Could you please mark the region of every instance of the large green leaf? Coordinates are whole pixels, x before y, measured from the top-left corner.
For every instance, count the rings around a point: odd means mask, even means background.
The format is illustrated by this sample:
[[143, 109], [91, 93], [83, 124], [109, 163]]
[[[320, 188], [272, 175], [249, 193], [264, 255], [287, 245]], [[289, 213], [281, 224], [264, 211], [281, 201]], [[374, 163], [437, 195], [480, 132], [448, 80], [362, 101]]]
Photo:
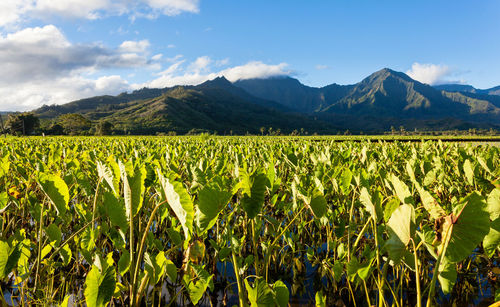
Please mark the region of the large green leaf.
[[463, 167], [463, 171], [464, 169], [465, 176], [469, 185], [473, 185], [474, 183], [474, 171], [471, 163], [467, 158], [464, 162]]
[[175, 283], [177, 279], [177, 268], [173, 262], [171, 260], [167, 259], [165, 263], [166, 267], [166, 274], [169, 278], [172, 283]]
[[483, 246], [485, 251], [489, 257], [493, 257], [494, 256], [496, 251], [500, 246], [500, 218], [495, 219], [497, 220], [492, 221], [490, 225], [490, 229], [489, 233], [485, 236], [483, 243]]
[[266, 174], [258, 171], [256, 171], [250, 176], [246, 170], [240, 170], [240, 178], [241, 182], [242, 192], [241, 204], [248, 217], [251, 219], [255, 218], [260, 212], [264, 203], [264, 200], [267, 182], [267, 178]]
[[125, 205], [127, 212], [127, 216], [129, 220], [135, 216], [140, 210], [142, 206], [145, 189], [144, 182], [147, 174], [145, 166], [137, 167], [133, 170], [127, 169], [127, 165], [120, 162], [119, 166], [121, 171], [121, 176], [123, 181], [124, 189], [124, 195]]
[[[483, 240], [490, 230], [490, 226], [489, 215], [486, 209], [486, 203], [483, 197], [474, 191], [461, 201], [453, 210], [453, 214], [451, 217], [451, 225], [447, 223], [447, 227], [451, 227], [451, 235], [445, 255], [449, 262], [458, 262], [469, 256], [472, 252]], [[446, 226], [443, 232], [447, 231]]]
[[57, 246], [61, 243], [62, 237], [62, 233], [59, 227], [55, 224], [52, 224], [45, 228], [45, 231], [51, 242], [55, 241], [56, 246]]
[[46, 194], [54, 205], [59, 215], [65, 214], [68, 209], [69, 197], [69, 191], [67, 186], [63, 179], [61, 179], [58, 175], [48, 174], [41, 174], [39, 177], [39, 182], [42, 189]]
[[406, 249], [406, 247], [415, 234], [415, 215], [413, 205], [403, 204], [396, 209], [387, 223], [387, 229], [389, 233], [389, 239], [386, 241], [385, 246], [389, 253], [389, 257], [396, 263], [399, 263]]
[[200, 235], [213, 227], [216, 222], [217, 218], [219, 214], [222, 210], [228, 203], [232, 195], [229, 191], [221, 191], [211, 187], [205, 186], [198, 194], [198, 203], [195, 218], [196, 223], [200, 231]]
[[360, 198], [361, 203], [365, 206], [365, 208], [370, 214], [374, 220], [378, 222], [382, 217], [382, 210], [381, 210], [379, 202], [377, 200], [373, 201], [372, 202], [372, 197], [369, 193], [367, 188], [366, 187], [362, 187], [361, 189]]
[[352, 179], [353, 175], [350, 169], [346, 168], [342, 173], [340, 179], [340, 187], [342, 191], [344, 194], [348, 194]]
[[183, 229], [186, 239], [189, 239], [193, 231], [194, 209], [192, 201], [188, 193], [182, 184], [182, 183], [175, 181], [171, 181], [163, 176], [158, 169], [158, 175], [160, 184], [164, 195], [171, 209], [173, 210]]
[[275, 307], [275, 296], [270, 286], [262, 279], [256, 279], [254, 282], [254, 288], [250, 285], [247, 279], [244, 280], [245, 284], [248, 295], [248, 298], [250, 302], [252, 307]]
[[318, 307], [326, 307], [326, 297], [323, 292], [324, 291], [317, 291], [315, 295], [315, 306]]
[[123, 200], [117, 199], [113, 193], [106, 191], [104, 191], [103, 195], [104, 199], [103, 206], [112, 224], [118, 226], [124, 233], [128, 229], [128, 225], [127, 212]]
[[154, 258], [149, 255], [149, 253], [145, 253], [144, 258], [145, 266], [145, 270], [149, 273], [150, 279], [150, 284], [153, 285], [157, 284], [164, 275], [166, 271], [166, 262], [167, 260], [165, 256], [164, 252], [159, 252]]
[[1, 178], [9, 173], [10, 166], [9, 155], [10, 154], [8, 154], [1, 158], [0, 159], [0, 178]]
[[276, 298], [276, 302], [279, 307], [286, 307], [288, 306], [290, 293], [287, 287], [282, 281], [279, 280], [274, 283], [273, 288]]
[[115, 289], [116, 283], [116, 273], [113, 266], [110, 266], [103, 263], [98, 263], [96, 261], [87, 275], [85, 283], [85, 289], [84, 293], [86, 301], [87, 306], [92, 307], [101, 307], [107, 306], [113, 295]]
[[8, 203], [9, 197], [7, 193], [8, 192], [0, 192], [0, 214], [1, 214], [6, 211], [8, 207]]
[[133, 211], [132, 209], [133, 216], [137, 215], [141, 208], [143, 203], [145, 188], [145, 181], [147, 174], [146, 168], [143, 164], [142, 166], [135, 169], [133, 178], [129, 178], [129, 182], [132, 193], [132, 197]]
[[10, 247], [8, 243], [4, 241], [0, 240], [0, 280], [6, 277], [10, 272], [6, 272], [6, 267], [8, 262], [9, 256]]
[[191, 279], [188, 275], [184, 275], [184, 282], [187, 288], [189, 296], [193, 304], [196, 305], [203, 296], [207, 289], [208, 288], [213, 289], [213, 275], [211, 275], [205, 270], [203, 266], [195, 265], [191, 263], [189, 267], [194, 273], [194, 278]]
[[432, 220], [435, 220], [440, 218], [446, 215], [446, 213], [442, 207], [438, 204], [434, 198], [429, 192], [425, 190], [417, 183], [415, 183], [417, 189], [420, 195], [421, 201], [424, 207], [429, 214]]
[[99, 161], [97, 161], [97, 166], [98, 176], [103, 179], [108, 185], [111, 189], [114, 194], [118, 196], [118, 192], [119, 188], [115, 187], [114, 181], [114, 177], [112, 172], [111, 169]]
[[28, 239], [24, 239], [20, 245], [20, 255], [19, 259], [17, 263], [17, 277], [16, 282], [19, 283], [23, 281], [27, 278], [29, 277], [30, 269], [30, 262], [29, 260], [31, 256], [30, 244], [30, 240]]
[[310, 200], [307, 204], [311, 209], [313, 213], [316, 218], [320, 218], [324, 216], [326, 214], [327, 210], [327, 203], [325, 198], [323, 194], [316, 188], [315, 188], [312, 193], [311, 197], [309, 198]]
[[490, 216], [490, 220], [495, 220], [499, 218], [500, 216], [500, 189], [498, 188], [494, 188], [490, 193], [487, 200], [487, 210]]
[[450, 294], [452, 290], [457, 278], [457, 274], [456, 265], [457, 264], [448, 262], [446, 259], [443, 259], [440, 264], [439, 271], [438, 279], [441, 285], [442, 290], [445, 295]]
[[120, 275], [124, 276], [128, 271], [130, 267], [130, 253], [126, 251], [122, 253], [118, 262], [118, 271]]
[[399, 179], [396, 175], [392, 174], [391, 173], [390, 180], [396, 193], [396, 195], [400, 200], [403, 204], [413, 204], [413, 199], [411, 194], [407, 185]]

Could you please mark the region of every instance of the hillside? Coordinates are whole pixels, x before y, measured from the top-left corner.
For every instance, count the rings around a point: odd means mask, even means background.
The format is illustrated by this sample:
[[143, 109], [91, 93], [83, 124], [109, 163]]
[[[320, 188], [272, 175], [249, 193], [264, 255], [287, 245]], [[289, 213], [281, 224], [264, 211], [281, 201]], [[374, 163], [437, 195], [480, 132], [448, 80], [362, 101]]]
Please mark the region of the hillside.
[[481, 128], [500, 128], [500, 96], [490, 95], [474, 92], [468, 87], [455, 87], [463, 91], [447, 91], [418, 82], [405, 74], [388, 69], [383, 69], [352, 85], [333, 84], [319, 88], [303, 85], [299, 80], [288, 77], [243, 80], [232, 83], [222, 77], [194, 86], [179, 86], [161, 89], [143, 89], [114, 96], [101, 96], [84, 99], [57, 106], [43, 106], [34, 112], [46, 121], [52, 121], [62, 114], [78, 113], [95, 122], [102, 121], [112, 122], [117, 133], [151, 134], [162, 132], [186, 133], [190, 131], [215, 131], [220, 134], [243, 134], [248, 132], [258, 134], [261, 127], [279, 129], [286, 133], [302, 128], [311, 133], [336, 133], [344, 131], [378, 133], [400, 126], [410, 129], [439, 130]]
[[[384, 122], [389, 121], [399, 122], [399, 119], [428, 120], [441, 120], [447, 118], [453, 118], [461, 121], [479, 125], [490, 124], [494, 125], [500, 122], [500, 108], [498, 96], [460, 92], [446, 92], [412, 79], [405, 74], [388, 69], [383, 69], [374, 73], [356, 84], [344, 86], [335, 84], [320, 88], [309, 87], [292, 78], [256, 79], [241, 81], [234, 83], [250, 93], [259, 97], [268, 97], [300, 111], [312, 114], [335, 121], [337, 126], [342, 118], [349, 118], [343, 121], [348, 124], [354, 117], [361, 121], [364, 117], [377, 118]], [[302, 105], [306, 100], [309, 104]], [[428, 126], [423, 122], [422, 127]]]
[[461, 92], [478, 94], [487, 95], [493, 95], [500, 96], [500, 86], [492, 87], [494, 88], [484, 89], [478, 89], [470, 85], [454, 84], [440, 84], [442, 85], [438, 85], [434, 86], [436, 89], [451, 92]]
[[[153, 98], [148, 98], [154, 90], [143, 90], [129, 94], [123, 94], [116, 96], [105, 96], [86, 99], [59, 106], [45, 106], [34, 111], [41, 117], [46, 119], [69, 113], [78, 113], [94, 121], [108, 121], [113, 123], [115, 130], [136, 134], [153, 134], [157, 132], [168, 132], [172, 131], [183, 134], [191, 130], [216, 132], [220, 134], [244, 134], [248, 132], [256, 134], [260, 132], [260, 127], [279, 129], [286, 133], [303, 128], [307, 131], [321, 133], [335, 133], [340, 131], [330, 124], [313, 119], [301, 114], [294, 113], [286, 107], [272, 101], [267, 101], [253, 96], [239, 88], [234, 86], [224, 78], [218, 78], [196, 86], [180, 86], [159, 90], [160, 95]], [[144, 96], [138, 95], [144, 92]]]

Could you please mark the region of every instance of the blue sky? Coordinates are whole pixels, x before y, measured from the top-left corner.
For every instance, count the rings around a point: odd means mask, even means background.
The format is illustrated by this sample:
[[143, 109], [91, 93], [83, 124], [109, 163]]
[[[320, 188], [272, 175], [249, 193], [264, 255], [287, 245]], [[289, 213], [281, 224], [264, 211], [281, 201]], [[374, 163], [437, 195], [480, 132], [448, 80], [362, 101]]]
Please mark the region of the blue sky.
[[0, 77], [0, 110], [28, 110], [43, 104], [57, 104], [94, 95], [115, 94], [143, 87], [163, 87], [178, 84], [196, 84], [221, 75], [231, 80], [278, 75], [290, 75], [311, 86], [322, 86], [333, 83], [346, 84], [354, 83], [384, 67], [405, 72], [419, 81], [431, 84], [448, 83], [467, 83], [479, 88], [489, 88], [500, 84], [500, 1], [302, 1], [170, 0], [1, 0], [0, 5], [0, 61], [3, 73]]

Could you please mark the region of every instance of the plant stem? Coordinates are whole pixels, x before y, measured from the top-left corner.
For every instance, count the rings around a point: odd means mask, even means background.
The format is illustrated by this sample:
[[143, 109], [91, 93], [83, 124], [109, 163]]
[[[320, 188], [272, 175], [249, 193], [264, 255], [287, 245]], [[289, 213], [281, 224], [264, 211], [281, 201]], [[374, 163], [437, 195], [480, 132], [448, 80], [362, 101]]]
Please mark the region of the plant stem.
[[350, 209], [349, 211], [348, 228], [348, 236], [347, 238], [348, 242], [347, 246], [348, 250], [347, 256], [348, 260], [349, 263], [350, 261], [350, 257], [351, 251], [350, 247], [351, 235], [351, 220], [353, 216], [354, 206], [354, 194], [353, 192], [353, 196]]
[[[130, 208], [130, 212], [129, 215], [130, 219], [129, 224], [129, 242], [130, 262], [130, 267], [134, 268], [134, 242], [133, 238], [134, 234], [133, 225], [133, 219], [132, 208]], [[133, 304], [135, 297], [134, 298], [135, 288], [135, 283], [134, 276], [131, 276], [132, 280], [131, 279], [131, 284], [129, 285], [130, 299], [130, 303]]]
[[380, 251], [378, 239], [377, 219], [376, 215], [375, 218], [372, 218], [373, 224], [372, 224], [374, 232], [375, 241], [376, 249], [376, 253], [377, 273], [378, 271], [377, 278], [378, 282], [377, 283], [379, 295], [379, 300], [378, 305], [381, 307], [384, 305], [385, 301], [384, 296], [383, 285], [384, 283], [382, 279], [386, 277], [382, 275], [380, 269]]
[[425, 306], [430, 307], [433, 299], [435, 288], [437, 278], [439, 274], [439, 268], [441, 261], [444, 256], [445, 255], [448, 244], [451, 237], [451, 231], [453, 227], [452, 223], [448, 228], [444, 237], [441, 250], [439, 251], [439, 255], [437, 260], [435, 264], [433, 277], [432, 278], [428, 296], [427, 305]]
[[238, 290], [238, 295], [240, 306], [241, 307], [246, 307], [245, 297], [245, 293], [239, 272], [239, 268], [235, 253], [233, 250], [232, 253], [233, 266], [237, 282]]
[[141, 241], [140, 244], [139, 252], [137, 256], [136, 263], [134, 271], [133, 279], [132, 279], [134, 284], [136, 283], [138, 275], [140, 263], [141, 262], [144, 250], [145, 243], [149, 229], [151, 225], [155, 215], [160, 206], [164, 204], [167, 201], [163, 201], [163, 202], [157, 204], [153, 210], [151, 214], [149, 219]]
[[38, 239], [38, 250], [36, 272], [35, 277], [35, 281], [33, 293], [36, 293], [38, 282], [39, 276], [39, 271], [41, 260], [42, 240], [42, 234], [43, 220], [43, 216], [44, 202], [42, 202], [40, 210], [39, 230]]
[[366, 283], [363, 279], [363, 284], [367, 301], [368, 305], [368, 306], [372, 306], [371, 303], [368, 290], [367, 287]]
[[255, 219], [253, 219], [251, 220], [252, 240], [254, 256], [254, 260], [255, 274], [258, 275], [259, 275], [260, 270], [259, 259], [258, 253], [257, 238], [255, 234]]
[[415, 243], [413, 239], [411, 239], [413, 246], [414, 251], [415, 271], [416, 284], [417, 296], [417, 307], [421, 307], [421, 293], [420, 280], [419, 273], [418, 258], [417, 249], [415, 245]]
[[[96, 188], [96, 192], [95, 192], [93, 205], [92, 220], [95, 220], [96, 207], [97, 203], [97, 199], [100, 186], [100, 185], [102, 181], [103, 177], [100, 177], [97, 184]], [[95, 227], [95, 226], [93, 223], [92, 228], [93, 231]]]

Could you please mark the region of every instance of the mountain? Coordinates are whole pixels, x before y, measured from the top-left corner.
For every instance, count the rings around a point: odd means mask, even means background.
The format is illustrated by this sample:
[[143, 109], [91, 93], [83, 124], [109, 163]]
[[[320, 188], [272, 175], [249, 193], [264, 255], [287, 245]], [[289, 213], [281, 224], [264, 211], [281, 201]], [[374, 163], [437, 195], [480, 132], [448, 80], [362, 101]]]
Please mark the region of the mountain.
[[287, 107], [275, 102], [254, 97], [240, 88], [236, 87], [222, 77], [194, 86], [179, 86], [157, 90], [143, 90], [129, 94], [123, 94], [116, 96], [103, 96], [85, 99], [58, 106], [45, 106], [34, 111], [42, 118], [52, 118], [69, 113], [78, 113], [94, 121], [108, 121], [114, 124], [116, 131], [125, 131], [135, 134], [149, 134], [174, 131], [183, 134], [192, 130], [199, 131], [215, 131], [221, 134], [244, 134], [248, 132], [256, 134], [260, 132], [260, 127], [279, 129], [288, 134], [293, 130], [303, 128], [307, 131], [322, 133], [335, 133], [339, 131], [329, 123], [318, 121], [304, 115], [291, 112]]
[[352, 86], [345, 86], [334, 84], [321, 88], [315, 88], [304, 85], [297, 79], [289, 77], [275, 77], [267, 79], [250, 79], [237, 81], [233, 84], [243, 89], [254, 96], [275, 101], [294, 110], [306, 113], [310, 113], [320, 111], [325, 105], [325, 101], [339, 98], [346, 94]]
[[470, 85], [454, 84], [444, 84], [440, 85], [436, 85], [433, 87], [439, 90], [443, 90], [449, 92], [462, 92], [479, 94], [486, 95], [495, 95], [500, 96], [500, 86], [498, 86], [488, 89], [478, 89]]
[[462, 118], [468, 114], [468, 109], [466, 105], [456, 103], [450, 99], [445, 97], [438, 91], [430, 86], [414, 80], [405, 74], [388, 69], [383, 69], [374, 73], [357, 84], [348, 92], [348, 94], [339, 100], [330, 102], [332, 103], [322, 111], [326, 112], [359, 115], [367, 114], [377, 117], [425, 118], [442, 118], [446, 116], [451, 117]]
[[222, 76], [195, 86], [178, 86], [161, 89], [143, 89], [114, 96], [101, 96], [84, 99], [57, 106], [43, 106], [34, 112], [48, 122], [66, 113], [78, 113], [95, 122], [105, 120], [114, 123], [115, 130], [139, 134], [174, 131], [178, 133], [186, 133], [191, 130], [204, 131], [216, 131], [220, 134], [237, 133], [260, 133], [260, 127], [272, 127], [287, 132], [303, 128], [311, 133], [336, 133], [343, 131], [378, 133], [389, 130], [391, 126], [396, 127], [403, 126], [409, 129], [446, 130], [452, 129], [489, 128], [500, 129], [500, 96], [486, 94], [482, 92], [472, 91], [471, 87], [456, 86], [447, 90], [421, 83], [400, 72], [385, 68], [370, 75], [358, 83], [351, 85], [332, 84], [321, 88], [306, 86], [296, 79], [289, 77], [243, 80], [232, 83]]
[[313, 114], [336, 124], [343, 118], [341, 126], [343, 127], [351, 121], [360, 119], [367, 116], [386, 120], [390, 118], [395, 121], [400, 118], [408, 119], [409, 118], [427, 120], [454, 118], [465, 121], [488, 122], [498, 123], [499, 107], [496, 97], [488, 95], [475, 96], [471, 93], [459, 92], [453, 93], [440, 90], [412, 79], [406, 74], [385, 68], [372, 74], [357, 84], [345, 86], [334, 84], [320, 88], [309, 87], [292, 78], [253, 79], [235, 82], [235, 85], [258, 97], [274, 100], [301, 112]]

